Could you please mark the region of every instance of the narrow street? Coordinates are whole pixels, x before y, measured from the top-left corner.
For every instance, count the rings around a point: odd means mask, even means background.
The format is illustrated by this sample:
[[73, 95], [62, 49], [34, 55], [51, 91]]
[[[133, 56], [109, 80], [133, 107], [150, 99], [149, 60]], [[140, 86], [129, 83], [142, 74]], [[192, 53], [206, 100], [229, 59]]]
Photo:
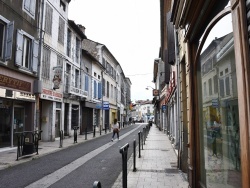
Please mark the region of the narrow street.
[[120, 135], [120, 140], [115, 139], [114, 142], [111, 142], [111, 134], [104, 135], [93, 140], [82, 143], [77, 145], [39, 158], [4, 170], [0, 171], [0, 188], [11, 187], [75, 187], [93, 187], [93, 182], [97, 180], [101, 182], [103, 187], [112, 187], [112, 186], [122, 170], [122, 157], [118, 150], [128, 142], [130, 146], [128, 154], [128, 159], [131, 155], [133, 150], [132, 148], [134, 139], [138, 139], [138, 131], [142, 130], [145, 124], [136, 124], [121, 130]]

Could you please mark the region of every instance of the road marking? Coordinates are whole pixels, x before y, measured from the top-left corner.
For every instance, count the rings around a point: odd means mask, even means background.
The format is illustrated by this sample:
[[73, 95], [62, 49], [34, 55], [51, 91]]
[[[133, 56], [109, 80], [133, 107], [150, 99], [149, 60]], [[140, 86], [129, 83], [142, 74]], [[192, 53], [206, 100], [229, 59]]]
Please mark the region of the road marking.
[[[108, 142], [108, 143], [102, 146], [83, 156], [79, 158], [67, 165], [44, 177], [37, 181], [25, 187], [28, 188], [34, 188], [41, 187], [46, 188], [50, 186], [58, 181], [76, 169], [81, 166], [89, 160], [96, 156], [117, 142]], [[138, 127], [132, 130], [121, 136], [120, 135], [120, 140], [129, 135], [136, 130], [140, 128], [140, 126], [138, 126]]]

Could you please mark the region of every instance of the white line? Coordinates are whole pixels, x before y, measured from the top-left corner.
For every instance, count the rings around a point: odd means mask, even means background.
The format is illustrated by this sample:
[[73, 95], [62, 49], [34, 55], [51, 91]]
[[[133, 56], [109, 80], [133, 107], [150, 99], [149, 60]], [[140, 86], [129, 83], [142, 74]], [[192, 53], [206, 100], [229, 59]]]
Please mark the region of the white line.
[[[37, 181], [25, 187], [28, 188], [34, 188], [41, 187], [46, 188], [50, 186], [58, 181], [70, 173], [75, 170], [86, 162], [105, 150], [117, 142], [110, 142], [106, 144], [81, 157], [77, 159], [69, 164], [44, 177]], [[121, 136], [120, 138], [122, 139], [125, 137], [129, 135], [140, 127], [139, 125], [138, 127]]]

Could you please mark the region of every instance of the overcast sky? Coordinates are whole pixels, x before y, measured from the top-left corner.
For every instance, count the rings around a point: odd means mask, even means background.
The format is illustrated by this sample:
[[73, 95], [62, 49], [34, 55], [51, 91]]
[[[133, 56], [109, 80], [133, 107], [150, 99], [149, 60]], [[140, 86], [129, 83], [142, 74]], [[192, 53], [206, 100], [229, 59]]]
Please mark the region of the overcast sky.
[[88, 39], [104, 44], [109, 50], [121, 65], [126, 77], [129, 77], [132, 83], [131, 90], [131, 100], [144, 100], [148, 99], [152, 100], [152, 89], [146, 90], [145, 88], [148, 86], [154, 87], [154, 83], [152, 83], [153, 77], [153, 63], [155, 58], [158, 58], [160, 43], [160, 9], [159, 0], [71, 0], [69, 7], [69, 19], [74, 20], [76, 24], [80, 24], [87, 28], [86, 29], [85, 33]]

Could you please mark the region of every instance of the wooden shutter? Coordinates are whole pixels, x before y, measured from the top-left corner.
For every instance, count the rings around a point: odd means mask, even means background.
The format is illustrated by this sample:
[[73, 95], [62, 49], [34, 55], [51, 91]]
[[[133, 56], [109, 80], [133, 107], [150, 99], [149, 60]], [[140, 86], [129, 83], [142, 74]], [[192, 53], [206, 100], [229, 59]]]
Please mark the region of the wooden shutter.
[[38, 41], [33, 40], [33, 51], [32, 66], [32, 70], [33, 72], [37, 72], [38, 70], [38, 53], [39, 45]]
[[30, 11], [29, 11], [32, 16], [36, 15], [35, 14], [36, 2], [36, 0], [31, 0], [30, 5]]
[[23, 44], [23, 35], [21, 31], [19, 30], [17, 30], [17, 34], [16, 45], [16, 52], [15, 65], [20, 66], [22, 65], [22, 60]]
[[105, 96], [105, 79], [103, 79], [102, 82], [103, 83], [102, 86], [103, 87], [102, 92], [103, 96]]
[[170, 67], [171, 65], [167, 62], [168, 58], [168, 50], [164, 50], [164, 57], [165, 61], [164, 59], [165, 64], [165, 68], [164, 66], [165, 72], [165, 83], [168, 84], [169, 84], [170, 78]]
[[98, 84], [98, 99], [101, 99], [102, 97], [102, 85], [100, 81]]
[[97, 98], [97, 84], [95, 80], [94, 83], [94, 98]]
[[6, 33], [6, 43], [5, 43], [6, 45], [4, 59], [6, 61], [11, 59], [12, 54], [12, 50], [13, 36], [14, 26], [14, 22], [10, 22], [9, 24], [8, 22]]
[[88, 75], [85, 75], [85, 91], [88, 91]]
[[172, 23], [171, 22], [171, 12], [168, 12], [167, 15], [167, 41], [168, 47], [167, 45], [168, 51], [168, 63], [172, 65], [174, 65], [175, 61], [175, 49], [174, 32], [174, 27]]
[[32, 1], [35, 1], [33, 0], [24, 0], [24, 7], [29, 13], [30, 9], [30, 5]]

